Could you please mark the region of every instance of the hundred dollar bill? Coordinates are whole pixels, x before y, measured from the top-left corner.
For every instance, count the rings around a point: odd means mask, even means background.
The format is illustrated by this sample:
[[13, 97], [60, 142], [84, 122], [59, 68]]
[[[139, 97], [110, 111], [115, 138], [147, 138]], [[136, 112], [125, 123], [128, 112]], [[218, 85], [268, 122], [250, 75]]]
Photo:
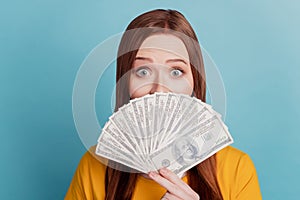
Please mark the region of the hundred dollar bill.
[[108, 159], [124, 165], [141, 172], [146, 172], [151, 169], [150, 168], [148, 169], [144, 167], [143, 163], [140, 163], [139, 160], [136, 155], [131, 153], [127, 153], [126, 151], [122, 151], [122, 149], [117, 142], [112, 142], [111, 138], [107, 138], [109, 137], [104, 132], [103, 135], [100, 139], [99, 143], [97, 144], [96, 151], [95, 153], [98, 155]]
[[190, 120], [193, 119], [196, 114], [197, 113], [205, 106], [201, 104], [200, 105], [196, 98], [192, 98], [186, 95], [182, 95], [182, 102], [180, 102], [180, 108], [178, 113], [179, 117], [176, 119], [175, 119], [173, 123], [171, 123], [172, 126], [169, 125], [168, 132], [168, 133], [172, 133], [177, 130], [178, 130], [183, 126], [188, 123], [189, 123]]
[[132, 134], [133, 126], [132, 128], [131, 123], [127, 123], [128, 119], [129, 119], [128, 114], [124, 111], [123, 107], [121, 108], [120, 108], [118, 112], [114, 113], [110, 118], [110, 119], [114, 125], [115, 124], [118, 129], [123, 134], [121, 135], [126, 135], [128, 139], [132, 146], [136, 147], [135, 150], [135, 154], [139, 155], [139, 156], [143, 154], [144, 156], [144, 153], [141, 148], [141, 142], [138, 138], [134, 137], [134, 134]]
[[145, 132], [146, 132], [144, 128], [144, 117], [143, 108], [143, 100], [142, 102], [140, 98], [136, 100], [132, 100], [127, 106], [123, 106], [120, 110], [125, 118], [127, 118], [126, 123], [130, 128], [131, 131], [129, 133], [134, 139], [137, 143], [138, 148], [140, 152], [140, 156], [145, 159], [143, 159], [144, 165], [148, 168], [149, 168], [151, 164], [150, 165], [149, 161], [146, 156], [148, 155], [148, 149], [147, 151], [148, 146], [147, 139]]
[[115, 124], [114, 124], [110, 121], [108, 121], [105, 125], [102, 130], [102, 132], [99, 137], [98, 142], [100, 142], [100, 139], [103, 139], [104, 135], [108, 135], [113, 140], [117, 141], [123, 148], [123, 150], [129, 153], [136, 153], [136, 147], [137, 149], [135, 142], [133, 142], [131, 136], [130, 138], [129, 134], [124, 134], [117, 128]]
[[[184, 95], [178, 95], [177, 93], [176, 98], [177, 96], [177, 102], [175, 108], [173, 108], [173, 112], [171, 114], [168, 121], [165, 126], [165, 128], [164, 135], [163, 133], [160, 141], [160, 145], [164, 144], [167, 141], [169, 141], [170, 134], [171, 134], [180, 127], [178, 126], [183, 123], [188, 114], [189, 113], [186, 111], [191, 111], [193, 107], [192, 102], [193, 104], [192, 99], [190, 96]], [[176, 95], [174, 94], [173, 94], [174, 96]], [[184, 114], [182, 113], [185, 112]]]
[[[148, 154], [150, 151], [150, 144], [151, 136], [149, 128], [149, 121], [150, 120], [146, 119], [146, 114], [144, 109], [146, 106], [147, 110], [149, 107], [149, 105], [145, 105], [144, 99], [145, 97], [143, 99], [133, 100], [131, 102], [132, 108], [134, 112], [135, 121], [138, 126], [137, 135], [141, 140], [142, 144], [143, 152], [145, 152], [145, 154]], [[149, 112], [147, 111], [148, 112], [147, 114], [149, 114]]]
[[163, 132], [163, 128], [160, 126], [164, 107], [166, 103], [167, 98], [167, 94], [165, 93], [155, 93], [154, 96], [154, 113], [155, 113], [153, 121], [153, 141], [155, 141], [151, 144], [153, 145], [151, 148], [152, 150], [157, 149], [158, 145], [158, 139], [162, 133]]
[[212, 155], [221, 149], [227, 146], [233, 142], [232, 138], [227, 130], [223, 126], [220, 120], [217, 116], [213, 116], [211, 119], [207, 120], [205, 126], [202, 128], [198, 128], [192, 129], [187, 132], [164, 147], [151, 154], [150, 158], [154, 163], [156, 168], [159, 169], [163, 167], [166, 167], [172, 171], [177, 174], [181, 174], [198, 164]]
[[153, 121], [154, 117], [153, 118], [154, 112], [154, 96], [152, 95], [147, 95], [143, 97], [144, 107], [145, 126], [147, 138], [148, 142], [147, 141], [148, 146], [147, 151], [148, 154], [153, 151], [152, 150], [151, 148], [153, 144], [152, 136], [153, 138], [153, 128], [152, 130], [153, 125]]
[[126, 119], [126, 123], [130, 129], [130, 133], [136, 138], [141, 138], [140, 134], [141, 134], [138, 129], [138, 125], [135, 119], [135, 115], [134, 110], [132, 106], [132, 101], [131, 103], [126, 105], [121, 108], [120, 109], [120, 110], [125, 118]]
[[196, 103], [196, 107], [195, 111], [196, 111], [187, 121], [183, 122], [182, 123], [181, 127], [178, 128], [177, 131], [174, 131], [172, 136], [177, 138], [176, 134], [185, 134], [183, 133], [193, 128], [195, 128], [195, 126], [199, 126], [199, 122], [200, 124], [214, 116], [216, 116], [214, 112], [210, 112], [212, 111], [206, 106], [205, 105]]
[[165, 129], [176, 107], [179, 101], [180, 96], [176, 94], [172, 93], [167, 93], [166, 102], [163, 109], [162, 116], [160, 122], [160, 127], [164, 128]]
[[130, 109], [126, 109], [127, 114], [131, 116], [132, 117], [131, 121], [132, 119], [131, 124], [132, 122], [134, 127], [135, 125], [135, 131], [136, 137], [142, 138], [146, 137], [145, 131], [144, 116], [144, 110], [143, 112], [144, 102], [140, 100], [142, 99], [135, 99], [131, 101], [130, 100], [131, 107], [127, 107]]
[[185, 110], [183, 115], [180, 119], [171, 129], [171, 131], [169, 131], [165, 134], [165, 138], [168, 138], [160, 145], [163, 146], [165, 145], [174, 139], [184, 134], [184, 133], [197, 125], [197, 123], [202, 122], [213, 116], [213, 115], [205, 105], [200, 103], [194, 99], [193, 99], [188, 108]]
[[204, 102], [199, 99], [194, 97], [195, 99], [199, 104], [196, 105], [198, 105], [202, 104], [203, 105], [212, 113], [215, 115], [216, 115], [220, 118], [221, 118], [221, 114], [212, 109], [212, 106]]
[[[109, 122], [106, 123], [98, 140], [97, 151], [99, 155], [113, 161], [109, 163], [119, 163], [128, 167], [143, 172], [154, 171], [164, 166], [168, 167], [177, 174], [181, 174], [196, 164], [193, 162], [200, 162], [210, 156], [217, 151], [233, 142], [232, 138], [226, 126], [222, 121], [219, 114], [212, 109], [211, 106], [194, 97], [184, 95], [169, 93], [156, 93], [153, 95], [147, 95], [141, 98], [134, 99], [122, 107], [109, 118]], [[182, 160], [190, 164], [182, 166]], [[196, 154], [192, 156], [191, 152], [198, 150]], [[186, 148], [180, 153], [179, 150]]]

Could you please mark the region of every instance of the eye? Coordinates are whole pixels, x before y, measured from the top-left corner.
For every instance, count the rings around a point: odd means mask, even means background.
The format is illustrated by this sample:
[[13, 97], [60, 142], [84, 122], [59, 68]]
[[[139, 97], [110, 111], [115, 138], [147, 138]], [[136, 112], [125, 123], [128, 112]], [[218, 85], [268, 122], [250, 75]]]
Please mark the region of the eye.
[[143, 78], [144, 77], [150, 76], [151, 74], [151, 70], [147, 67], [142, 67], [138, 68], [136, 71], [135, 69], [135, 74], [139, 77]]
[[170, 73], [172, 77], [176, 77], [174, 78], [182, 76], [183, 72], [183, 70], [179, 69], [172, 69]]

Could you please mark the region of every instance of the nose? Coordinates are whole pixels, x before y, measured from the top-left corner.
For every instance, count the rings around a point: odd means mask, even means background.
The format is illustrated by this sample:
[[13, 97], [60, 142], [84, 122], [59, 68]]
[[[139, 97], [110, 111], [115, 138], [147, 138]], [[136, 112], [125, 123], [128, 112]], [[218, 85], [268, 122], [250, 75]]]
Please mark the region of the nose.
[[167, 87], [160, 83], [153, 83], [152, 86], [150, 93], [152, 94], [156, 92], [170, 92], [170, 88], [169, 90]]
[[152, 85], [150, 93], [152, 94], [156, 92], [170, 92], [170, 90], [167, 83], [168, 83], [168, 78], [167, 80], [165, 73], [164, 75], [164, 70], [161, 69], [156, 72], [156, 75], [152, 83]]

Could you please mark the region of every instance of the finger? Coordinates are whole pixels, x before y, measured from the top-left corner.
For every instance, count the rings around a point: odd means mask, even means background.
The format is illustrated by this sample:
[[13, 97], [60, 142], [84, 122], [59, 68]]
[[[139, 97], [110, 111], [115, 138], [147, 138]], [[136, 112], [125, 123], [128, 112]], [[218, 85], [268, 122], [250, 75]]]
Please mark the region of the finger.
[[183, 200], [174, 195], [168, 192], [166, 193], [165, 193], [163, 197], [162, 196], [161, 200]]
[[159, 170], [159, 173], [164, 177], [173, 183], [183, 187], [185, 187], [186, 183], [180, 179], [177, 175], [168, 169], [167, 168], [163, 168]]
[[163, 187], [170, 193], [178, 197], [178, 198], [185, 199], [189, 199], [191, 198], [190, 195], [188, 195], [186, 191], [180, 188], [180, 187], [163, 177], [159, 174], [155, 172], [150, 172], [149, 174], [150, 178], [151, 178]]
[[167, 168], [163, 168], [159, 170], [160, 174], [168, 180], [176, 185], [177, 185], [182, 189], [188, 193], [194, 192], [188, 184], [186, 183], [181, 179], [174, 173], [168, 169]]

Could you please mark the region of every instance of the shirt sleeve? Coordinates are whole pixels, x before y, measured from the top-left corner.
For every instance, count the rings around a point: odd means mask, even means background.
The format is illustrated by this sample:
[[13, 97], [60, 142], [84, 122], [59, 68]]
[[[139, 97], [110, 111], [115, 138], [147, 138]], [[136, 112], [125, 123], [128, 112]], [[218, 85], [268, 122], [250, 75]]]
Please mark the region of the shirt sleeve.
[[237, 171], [236, 174], [236, 200], [261, 200], [262, 198], [261, 194], [257, 175], [255, 167], [250, 157], [246, 154], [244, 154], [240, 159], [238, 165]]
[[85, 154], [80, 161], [65, 197], [66, 200], [83, 200], [88, 199], [86, 200], [94, 199], [101, 200], [105, 199], [105, 178], [106, 166], [107, 160], [96, 155], [95, 154], [95, 146], [92, 146]]
[[83, 156], [76, 170], [70, 185], [65, 197], [65, 200], [78, 200], [83, 199], [81, 200], [87, 199], [87, 198], [84, 191], [84, 181], [83, 179], [85, 172], [86, 159], [85, 156]]

